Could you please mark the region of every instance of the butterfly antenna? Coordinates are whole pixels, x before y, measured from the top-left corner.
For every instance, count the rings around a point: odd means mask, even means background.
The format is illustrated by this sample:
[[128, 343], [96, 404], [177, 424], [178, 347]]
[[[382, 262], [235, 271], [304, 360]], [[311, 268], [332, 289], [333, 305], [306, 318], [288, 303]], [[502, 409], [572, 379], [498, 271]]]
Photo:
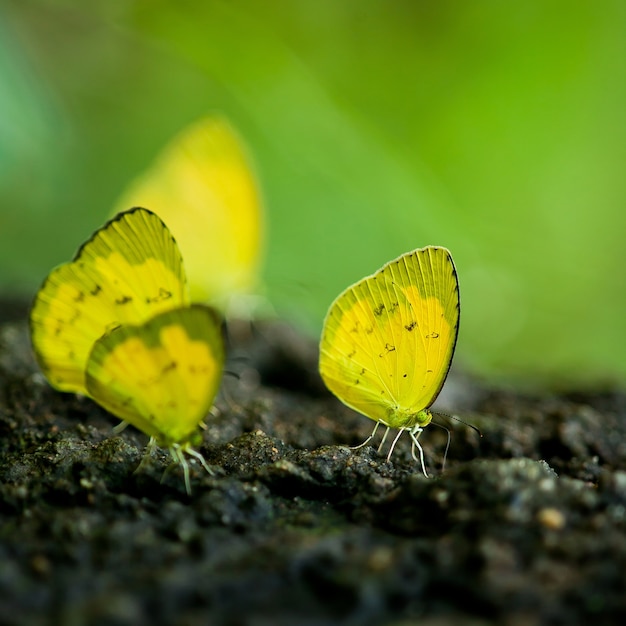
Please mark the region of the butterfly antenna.
[[[224, 384], [224, 381], [223, 381], [219, 392], [231, 411], [235, 411], [238, 407], [231, 394], [227, 389], [228, 385]], [[223, 374], [224, 378], [227, 375], [232, 377], [240, 381], [240, 376], [235, 372], [225, 370]]]
[[[435, 415], [446, 417], [446, 418], [455, 420], [473, 429], [481, 438], [483, 437], [482, 433], [479, 428], [474, 425], [470, 423], [466, 422], [458, 417], [457, 416], [444, 413], [436, 412]], [[440, 426], [440, 424], [436, 424]]]
[[[445, 466], [450, 445], [451, 441], [451, 434], [450, 429], [436, 422], [430, 422], [434, 425], [441, 428], [446, 431], [447, 435], [447, 443], [445, 449], [444, 454], [441, 471], [444, 472], [445, 470]], [[450, 415], [446, 417], [451, 417]]]

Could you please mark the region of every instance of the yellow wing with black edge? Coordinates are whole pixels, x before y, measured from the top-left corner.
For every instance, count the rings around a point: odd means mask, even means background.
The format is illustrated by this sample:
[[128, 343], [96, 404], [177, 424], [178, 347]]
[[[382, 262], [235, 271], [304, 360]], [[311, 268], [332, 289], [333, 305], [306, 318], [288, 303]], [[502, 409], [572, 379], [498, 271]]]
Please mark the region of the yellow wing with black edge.
[[372, 419], [393, 428], [410, 428], [421, 421], [430, 420], [422, 412], [434, 402], [444, 384], [453, 356], [459, 325], [459, 295], [456, 271], [449, 251], [441, 247], [428, 246], [405, 254], [388, 263], [375, 273], [348, 288], [332, 303], [325, 320], [320, 346], [320, 373], [328, 388], [345, 404]]
[[31, 339], [36, 357], [43, 372], [52, 386], [62, 391], [86, 394], [84, 375], [87, 359], [95, 341], [107, 331], [121, 324], [139, 324], [162, 311], [188, 304], [189, 300], [185, 274], [180, 253], [172, 236], [159, 217], [147, 210], [138, 208], [117, 215], [94, 234], [78, 251], [73, 261], [53, 269], [36, 295], [30, 314]]

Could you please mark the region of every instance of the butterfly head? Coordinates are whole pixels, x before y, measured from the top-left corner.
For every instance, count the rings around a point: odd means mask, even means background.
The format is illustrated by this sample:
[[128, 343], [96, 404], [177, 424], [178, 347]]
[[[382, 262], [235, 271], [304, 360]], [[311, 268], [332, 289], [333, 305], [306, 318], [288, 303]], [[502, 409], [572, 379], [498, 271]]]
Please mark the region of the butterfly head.
[[399, 407], [389, 408], [387, 419], [383, 423], [389, 427], [404, 430], [412, 430], [416, 428], [422, 428], [426, 426], [431, 422], [433, 415], [429, 409], [424, 409], [416, 412]]

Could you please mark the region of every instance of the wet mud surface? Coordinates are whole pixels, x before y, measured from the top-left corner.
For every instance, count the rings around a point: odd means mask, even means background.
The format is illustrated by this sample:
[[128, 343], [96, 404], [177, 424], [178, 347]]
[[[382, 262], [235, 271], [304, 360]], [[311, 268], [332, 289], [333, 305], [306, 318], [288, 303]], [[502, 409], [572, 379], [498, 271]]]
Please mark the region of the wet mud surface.
[[50, 389], [32, 361], [22, 308], [17, 307], [0, 327], [0, 624], [59, 624], [298, 625], [531, 625], [616, 624], [626, 618], [626, 395], [620, 392], [523, 395], [488, 387], [453, 371], [442, 396], [443, 406], [482, 431], [483, 437], [461, 423], [438, 420], [453, 431], [445, 471], [441, 472], [447, 432], [430, 425], [421, 436], [430, 478], [425, 478], [411, 457], [408, 437], [402, 437], [390, 462], [371, 445], [351, 450], [368, 436], [374, 423], [344, 407], [325, 391], [316, 373], [316, 346], [281, 323], [231, 329], [233, 345], [227, 375], [200, 449], [215, 475], [191, 464], [192, 496], [186, 495], [181, 468], [168, 470], [169, 456], [160, 450], [141, 463], [147, 438], [130, 427], [117, 436], [111, 432], [117, 421], [89, 400]]

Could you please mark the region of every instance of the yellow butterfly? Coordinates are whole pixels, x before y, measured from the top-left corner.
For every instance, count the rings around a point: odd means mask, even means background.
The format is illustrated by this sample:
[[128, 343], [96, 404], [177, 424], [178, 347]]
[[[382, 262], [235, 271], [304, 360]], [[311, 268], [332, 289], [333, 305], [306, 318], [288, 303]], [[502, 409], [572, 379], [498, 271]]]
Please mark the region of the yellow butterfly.
[[167, 224], [178, 244], [185, 260], [192, 301], [208, 302], [224, 310], [234, 295], [254, 293], [256, 286], [262, 254], [263, 222], [261, 196], [245, 146], [228, 122], [219, 116], [208, 116], [187, 127], [165, 147], [145, 173], [132, 182], [120, 198], [117, 207], [146, 206], [159, 215]]
[[211, 309], [201, 304], [160, 313], [143, 324], [119, 326], [96, 341], [89, 355], [86, 368], [86, 385], [89, 395], [108, 411], [150, 436], [151, 442], [169, 449], [173, 459], [183, 467], [187, 492], [191, 493], [188, 467], [184, 453], [195, 456], [211, 474], [202, 456], [191, 447], [201, 440], [199, 426], [211, 407], [219, 388], [224, 364], [224, 349], [219, 316]]
[[58, 390], [86, 394], [85, 373], [88, 356], [94, 344], [105, 332], [122, 324], [140, 324], [162, 311], [189, 304], [189, 298], [182, 260], [176, 243], [159, 217], [144, 209], [135, 209], [120, 214], [108, 222], [81, 246], [72, 262], [59, 266], [51, 271], [36, 296], [30, 314], [31, 339], [38, 363], [50, 384]]
[[343, 403], [377, 422], [373, 432], [363, 445], [372, 438], [381, 423], [387, 427], [381, 448], [390, 428], [400, 429], [387, 458], [391, 457], [394, 447], [402, 432], [407, 430], [412, 440], [412, 454], [416, 462], [415, 447], [419, 450], [422, 469], [426, 476], [423, 452], [418, 440], [419, 433], [433, 420], [430, 407], [440, 392], [451, 364], [458, 332], [460, 307], [457, 274], [449, 251], [441, 247], [428, 246], [405, 254], [388, 263], [375, 273], [346, 289], [331, 305], [325, 320], [320, 345], [320, 373], [326, 385]]

